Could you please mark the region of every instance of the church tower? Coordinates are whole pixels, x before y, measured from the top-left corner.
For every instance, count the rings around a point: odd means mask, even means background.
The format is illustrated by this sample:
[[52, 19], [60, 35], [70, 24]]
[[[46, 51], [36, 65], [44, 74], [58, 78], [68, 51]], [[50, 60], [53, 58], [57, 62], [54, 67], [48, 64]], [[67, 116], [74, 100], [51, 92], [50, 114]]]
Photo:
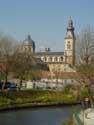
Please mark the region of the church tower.
[[73, 65], [71, 66], [75, 65], [75, 37], [74, 32], [73, 21], [70, 19], [68, 22], [67, 30], [65, 38], [65, 48], [64, 53], [65, 59], [65, 63], [68, 64]]
[[26, 39], [23, 41], [23, 45], [22, 46], [23, 52], [34, 54], [35, 52], [35, 42], [32, 40], [30, 35], [28, 35]]

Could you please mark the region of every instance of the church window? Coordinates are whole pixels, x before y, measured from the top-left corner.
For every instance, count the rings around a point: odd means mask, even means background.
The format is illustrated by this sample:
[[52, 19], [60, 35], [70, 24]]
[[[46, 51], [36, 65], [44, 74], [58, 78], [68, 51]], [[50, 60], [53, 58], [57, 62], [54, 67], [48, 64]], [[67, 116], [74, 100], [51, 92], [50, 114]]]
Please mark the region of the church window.
[[63, 61], [63, 57], [60, 57], [60, 61]]
[[67, 49], [70, 49], [71, 47], [70, 43], [67, 44]]
[[49, 57], [49, 61], [52, 62], [52, 57]]
[[58, 59], [56, 56], [55, 59], [56, 63]]
[[70, 41], [66, 42], [69, 44], [70, 44]]
[[29, 47], [29, 53], [31, 51], [31, 47]]
[[45, 63], [47, 60], [47, 58], [45, 56], [44, 59]]

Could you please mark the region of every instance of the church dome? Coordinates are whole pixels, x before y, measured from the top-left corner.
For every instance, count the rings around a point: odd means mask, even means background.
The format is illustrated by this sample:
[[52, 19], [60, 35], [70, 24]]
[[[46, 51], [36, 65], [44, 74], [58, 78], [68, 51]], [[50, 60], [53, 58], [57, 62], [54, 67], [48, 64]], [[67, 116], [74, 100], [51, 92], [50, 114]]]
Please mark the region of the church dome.
[[34, 40], [32, 40], [30, 35], [29, 34], [25, 40], [24, 40], [23, 44], [26, 46], [32, 46], [35, 51], [35, 44]]

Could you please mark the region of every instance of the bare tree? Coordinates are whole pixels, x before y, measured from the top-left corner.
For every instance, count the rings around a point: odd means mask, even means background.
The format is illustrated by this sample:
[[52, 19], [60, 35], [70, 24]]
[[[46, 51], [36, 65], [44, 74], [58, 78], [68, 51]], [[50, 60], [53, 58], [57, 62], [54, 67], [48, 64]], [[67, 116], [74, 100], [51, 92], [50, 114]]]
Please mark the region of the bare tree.
[[93, 29], [89, 26], [87, 26], [82, 32], [79, 38], [78, 38], [77, 53], [77, 61], [78, 59], [77, 66], [77, 70], [80, 76], [80, 80], [83, 84], [82, 85], [87, 88], [88, 94], [91, 99], [91, 103], [92, 101], [92, 93], [91, 88], [94, 87], [94, 33]]
[[7, 82], [9, 73], [12, 69], [13, 57], [13, 55], [16, 49], [16, 41], [10, 37], [8, 36], [1, 36], [0, 39], [0, 72], [4, 77], [4, 83], [2, 89], [4, 89], [4, 87]]
[[32, 79], [32, 76], [37, 78], [41, 76], [41, 74], [40, 70], [48, 70], [47, 67], [48, 69], [47, 65], [44, 64], [46, 63], [44, 63], [39, 59], [35, 57], [32, 53], [29, 53], [25, 52], [19, 53], [19, 51], [15, 53], [14, 56], [15, 60], [14, 58], [13, 70], [16, 76], [19, 78], [20, 82], [20, 87], [22, 84], [22, 80], [23, 82], [24, 76], [27, 80], [26, 76], [27, 78], [29, 76], [30, 79], [30, 75]]
[[19, 83], [20, 87], [21, 87], [23, 79], [27, 77], [26, 76], [28, 77], [28, 74], [30, 76], [31, 74], [31, 77], [34, 76], [35, 72], [37, 76], [37, 74], [36, 69], [38, 72], [38, 69], [42, 69], [42, 65], [41, 67], [39, 60], [35, 57], [34, 56], [32, 53], [22, 52], [23, 53], [16, 52], [14, 56], [15, 57], [14, 61], [13, 70], [15, 74], [19, 79], [20, 81], [20, 85]]

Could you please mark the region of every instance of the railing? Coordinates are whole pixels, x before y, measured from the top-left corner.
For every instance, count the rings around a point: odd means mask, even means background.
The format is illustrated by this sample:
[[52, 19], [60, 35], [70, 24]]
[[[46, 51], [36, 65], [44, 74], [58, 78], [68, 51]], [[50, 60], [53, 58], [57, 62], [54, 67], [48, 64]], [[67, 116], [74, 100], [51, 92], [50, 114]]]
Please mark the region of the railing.
[[74, 124], [72, 125], [84, 125], [84, 124], [80, 119], [77, 113], [74, 113], [73, 116], [73, 120]]

